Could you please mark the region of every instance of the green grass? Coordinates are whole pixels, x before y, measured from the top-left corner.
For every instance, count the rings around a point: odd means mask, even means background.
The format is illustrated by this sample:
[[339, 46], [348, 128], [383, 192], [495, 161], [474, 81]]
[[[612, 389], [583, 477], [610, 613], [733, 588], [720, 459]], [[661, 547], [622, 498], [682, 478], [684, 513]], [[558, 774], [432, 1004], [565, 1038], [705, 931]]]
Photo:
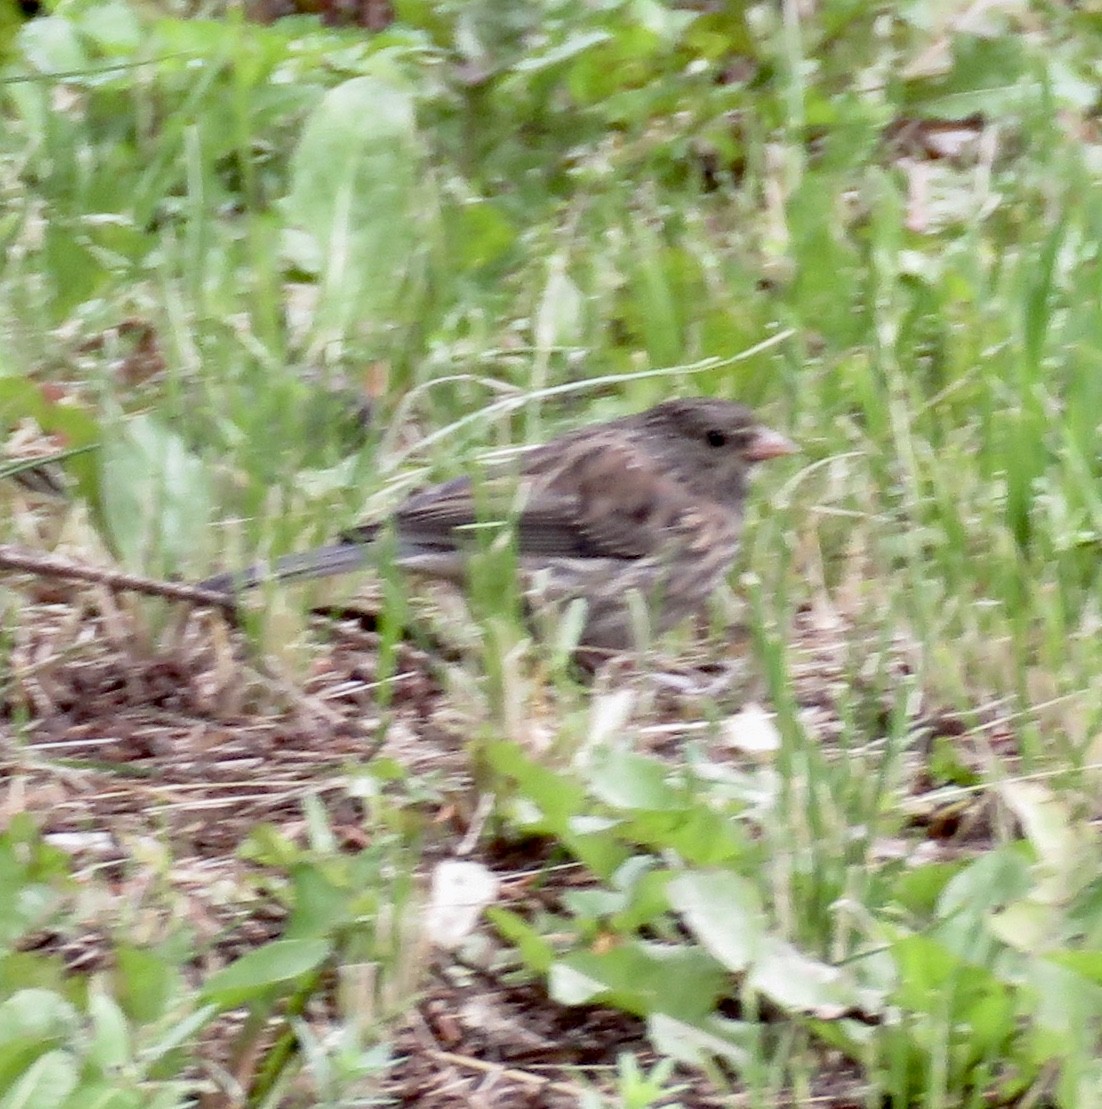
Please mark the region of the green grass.
[[[480, 598], [475, 627], [436, 629], [468, 647], [440, 665], [475, 791], [493, 797], [484, 839], [538, 835], [585, 868], [594, 886], [537, 911], [493, 910], [516, 962], [559, 1002], [605, 1004], [645, 1018], [655, 1049], [768, 1105], [780, 1089], [811, 1090], [828, 1046], [859, 1066], [870, 1104], [966, 1106], [1000, 1095], [1068, 1106], [1095, 1104], [1102, 954], [1095, 802], [1102, 723], [1102, 316], [1095, 63], [1102, 41], [1096, 15], [1052, 2], [953, 16], [915, 5], [758, 5], [739, 15], [632, 4], [396, 3], [397, 22], [375, 37], [297, 17], [264, 28], [233, 17], [186, 20], [116, 0], [89, 1], [26, 24], [0, 56], [0, 415], [11, 431], [28, 422], [63, 438], [74, 486], [63, 547], [107, 551], [131, 569], [184, 576], [308, 546], [390, 506], [411, 483], [464, 473], [485, 452], [647, 406], [670, 392], [742, 398], [804, 446], [800, 459], [764, 469], [756, 486], [733, 610], [752, 640], [734, 689], [667, 702], [643, 676], [617, 709]], [[389, 1035], [420, 988], [411, 953], [387, 928], [426, 832], [414, 815], [439, 802], [437, 784], [388, 762], [386, 789], [359, 766], [387, 837], [366, 858], [337, 849], [319, 805], [309, 848], [272, 838], [259, 853], [291, 928], [193, 1001], [180, 968], [201, 963], [202, 939], [163, 927], [176, 970], [164, 971], [116, 920], [107, 946], [134, 953], [107, 984], [27, 957], [19, 938], [79, 912], [64, 860], [35, 838], [46, 812], [6, 833], [0, 859], [26, 897], [1, 928], [0, 1004], [20, 1013], [21, 1036], [0, 1043], [0, 1087], [24, 1092], [55, 1080], [73, 1105], [114, 1086], [115, 1104], [175, 1104], [204, 1021], [240, 1006], [285, 1020], [274, 1047], [258, 1035], [251, 1104], [334, 1103], [381, 1079]], [[398, 985], [361, 1039], [310, 1041], [309, 1008], [344, 972], [374, 959]], [[253, 618], [252, 659], [300, 682], [327, 646], [305, 623], [306, 595], [278, 591]], [[716, 750], [722, 722], [753, 698], [775, 711], [781, 746], [763, 765]], [[956, 155], [935, 160], [885, 137], [892, 122], [961, 121]], [[653, 726], [680, 718], [717, 725], [691, 734], [677, 758], [642, 755]], [[670, 646], [659, 668], [733, 654], [716, 639]], [[122, 321], [148, 323], [162, 368], [142, 373]], [[646, 1093], [633, 1060], [620, 1068], [618, 1104], [645, 1104]], [[5, 538], [50, 533], [9, 507]], [[625, 716], [600, 745], [591, 739], [602, 706]], [[22, 612], [9, 598], [5, 616], [17, 657]], [[295, 1066], [305, 1069], [312, 1094], [288, 1092]], [[377, 675], [394, 675], [390, 641]], [[34, 714], [19, 733], [33, 750]]]

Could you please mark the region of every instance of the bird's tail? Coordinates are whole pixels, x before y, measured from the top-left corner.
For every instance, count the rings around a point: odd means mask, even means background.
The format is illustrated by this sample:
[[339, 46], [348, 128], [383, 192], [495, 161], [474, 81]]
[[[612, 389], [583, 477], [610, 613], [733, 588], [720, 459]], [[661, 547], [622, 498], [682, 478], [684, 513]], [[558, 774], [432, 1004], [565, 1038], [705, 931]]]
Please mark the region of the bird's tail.
[[370, 543], [342, 542], [281, 558], [272, 563], [259, 563], [242, 570], [225, 572], [209, 578], [199, 584], [200, 588], [232, 595], [258, 586], [269, 581], [289, 581], [327, 577], [361, 569], [370, 559]]

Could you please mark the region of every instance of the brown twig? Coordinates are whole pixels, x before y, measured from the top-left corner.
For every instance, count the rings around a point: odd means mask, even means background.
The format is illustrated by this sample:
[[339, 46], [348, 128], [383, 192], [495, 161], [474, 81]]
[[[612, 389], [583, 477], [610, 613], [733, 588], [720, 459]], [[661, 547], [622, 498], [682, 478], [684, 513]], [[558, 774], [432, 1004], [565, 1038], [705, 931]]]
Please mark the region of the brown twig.
[[86, 582], [105, 586], [113, 590], [134, 592], [182, 602], [201, 607], [213, 607], [232, 613], [236, 607], [234, 598], [224, 593], [185, 584], [163, 581], [108, 568], [85, 565], [59, 556], [0, 543], [0, 571], [21, 571], [44, 577]]

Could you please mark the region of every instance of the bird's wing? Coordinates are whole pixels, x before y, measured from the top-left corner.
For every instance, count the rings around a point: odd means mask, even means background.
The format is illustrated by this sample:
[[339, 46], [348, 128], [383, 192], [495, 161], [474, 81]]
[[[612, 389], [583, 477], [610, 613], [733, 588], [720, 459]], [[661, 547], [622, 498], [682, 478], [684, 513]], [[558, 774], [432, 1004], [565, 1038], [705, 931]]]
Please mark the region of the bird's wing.
[[[574, 449], [560, 459], [545, 487], [538, 489], [526, 504], [518, 525], [518, 545], [521, 553], [555, 553], [633, 559], [656, 555], [674, 545], [680, 549], [714, 545], [726, 549], [736, 541], [740, 521], [720, 505], [704, 502], [655, 463], [653, 457], [632, 441], [617, 435], [574, 444]], [[556, 537], [563, 522], [572, 527], [574, 550], [546, 551], [540, 546], [544, 532]]]
[[[524, 471], [518, 476], [493, 476], [480, 483], [476, 493], [469, 479], [461, 478], [414, 494], [396, 509], [394, 524], [399, 540], [430, 550], [452, 550], [473, 542], [472, 528], [497, 521], [512, 525], [519, 555], [635, 559], [656, 553], [674, 539], [691, 545], [721, 530], [726, 535], [738, 525], [718, 506], [699, 504], [681, 485], [656, 469], [652, 458], [629, 440], [602, 437], [591, 442], [576, 441], [553, 451], [540, 449], [524, 460]], [[372, 538], [373, 532], [352, 532], [345, 538], [354, 542]]]

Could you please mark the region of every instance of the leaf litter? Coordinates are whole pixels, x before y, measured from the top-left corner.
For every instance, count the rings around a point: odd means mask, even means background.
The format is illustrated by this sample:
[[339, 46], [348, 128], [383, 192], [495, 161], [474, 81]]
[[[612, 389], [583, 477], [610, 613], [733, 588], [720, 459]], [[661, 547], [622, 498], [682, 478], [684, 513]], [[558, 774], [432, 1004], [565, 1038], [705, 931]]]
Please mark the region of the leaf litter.
[[[149, 902], [158, 868], [168, 853], [167, 881], [197, 935], [211, 940], [201, 968], [204, 973], [282, 935], [284, 912], [256, 891], [254, 868], [238, 848], [261, 823], [271, 825], [293, 840], [304, 839], [306, 798], [321, 800], [340, 850], [357, 852], [372, 835], [351, 769], [387, 758], [412, 778], [431, 778], [435, 787], [415, 803], [425, 808], [424, 882], [440, 862], [454, 857], [467, 829], [472, 783], [467, 737], [457, 723], [437, 659], [409, 644], [400, 645], [385, 712], [378, 707], [377, 636], [354, 618], [318, 622], [325, 646], [310, 677], [298, 688], [257, 668], [245, 636], [211, 613], [191, 612], [174, 628], [172, 651], [141, 650], [124, 607], [101, 588], [10, 609], [11, 646], [4, 712], [0, 804], [6, 817], [30, 811], [47, 840], [72, 855], [77, 882], [109, 875], [116, 895], [133, 904]], [[403, 1102], [444, 1109], [465, 1104], [575, 1106], [583, 1089], [615, 1083], [617, 1057], [627, 1050], [647, 1067], [657, 1061], [642, 1021], [609, 1008], [559, 1006], [538, 982], [523, 982], [437, 954], [405, 1019], [391, 1032], [393, 1062], [380, 1088]], [[843, 645], [860, 631], [843, 620], [825, 622], [809, 611], [798, 614], [790, 645], [796, 697], [804, 724], [825, 748], [842, 752], [839, 701], [855, 682]], [[524, 916], [587, 879], [577, 866], [547, 866], [554, 844], [498, 842], [486, 836], [471, 857], [500, 888], [499, 899]], [[924, 854], [986, 847], [990, 828], [965, 821], [938, 823], [939, 791], [928, 778], [920, 742], [910, 772], [912, 825]], [[74, 920], [74, 929], [38, 932], [25, 940], [25, 948], [60, 954], [72, 974], [110, 965], [113, 900]], [[655, 717], [639, 729], [647, 751], [676, 761], [686, 737], [700, 732], [692, 694], [664, 681], [646, 704]], [[858, 1069], [835, 1053], [825, 1053], [814, 1084], [823, 1105], [860, 1105], [868, 1092]], [[952, 735], [961, 752], [976, 724], [930, 710], [915, 697], [906, 727], [915, 735]], [[729, 719], [761, 723], [763, 694], [736, 659], [727, 695]], [[696, 1070], [677, 1069], [681, 1105], [737, 1105]], [[229, 1013], [204, 1032], [201, 1053], [210, 1067], [226, 1061], [239, 1019]], [[868, 670], [904, 677], [909, 667], [907, 642], [879, 644], [886, 657]], [[877, 689], [869, 698], [890, 713], [892, 691]], [[740, 753], [717, 741], [716, 759], [736, 759]], [[884, 846], [884, 854], [916, 849], [905, 841]], [[965, 827], [965, 846], [953, 839]]]

